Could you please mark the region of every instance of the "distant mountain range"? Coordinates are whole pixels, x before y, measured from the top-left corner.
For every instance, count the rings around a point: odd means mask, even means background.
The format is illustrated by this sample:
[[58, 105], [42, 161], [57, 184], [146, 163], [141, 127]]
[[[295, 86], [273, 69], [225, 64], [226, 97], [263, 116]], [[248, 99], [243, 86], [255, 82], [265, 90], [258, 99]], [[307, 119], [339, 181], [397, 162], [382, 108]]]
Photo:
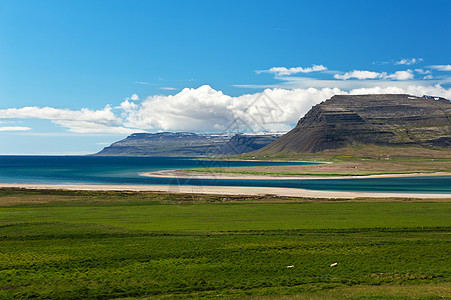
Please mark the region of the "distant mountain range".
[[378, 94], [374, 95], [337, 95], [315, 106], [298, 122], [296, 127], [279, 139], [252, 153], [269, 155], [280, 154], [314, 153], [329, 149], [337, 149], [349, 146], [366, 145], [373, 145], [397, 147], [416, 146], [431, 148], [451, 148], [451, 102], [445, 98], [426, 96], [420, 97], [398, 94]]
[[283, 133], [257, 134], [201, 134], [185, 132], [171, 133], [173, 132], [164, 132], [160, 133], [135, 133], [120, 141], [114, 143], [101, 151], [94, 155], [103, 156], [189, 156], [193, 157], [223, 155], [235, 155], [249, 152], [257, 150], [276, 140]]

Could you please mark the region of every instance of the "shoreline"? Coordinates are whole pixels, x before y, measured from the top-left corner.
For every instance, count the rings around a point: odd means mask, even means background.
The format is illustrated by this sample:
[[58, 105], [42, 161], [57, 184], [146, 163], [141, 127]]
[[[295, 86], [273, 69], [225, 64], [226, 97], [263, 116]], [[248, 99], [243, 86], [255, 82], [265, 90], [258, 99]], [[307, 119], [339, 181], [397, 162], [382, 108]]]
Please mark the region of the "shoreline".
[[291, 176], [287, 175], [254, 175], [250, 174], [228, 173], [206, 172], [191, 172], [179, 169], [177, 170], [169, 170], [146, 172], [140, 173], [139, 175], [147, 177], [181, 178], [208, 179], [241, 179], [264, 180], [283, 180], [316, 179], [352, 179], [375, 178], [413, 177], [420, 176], [442, 176], [451, 175], [451, 173], [444, 172], [426, 173], [389, 174], [361, 175], [337, 176], [312, 176], [308, 175], [304, 176], [296, 175]]
[[244, 187], [222, 186], [194, 186], [172, 185], [103, 185], [83, 184], [79, 185], [49, 184], [10, 184], [0, 183], [0, 188], [12, 188], [29, 189], [52, 190], [93, 191], [109, 191], [132, 192], [157, 192], [181, 194], [203, 194], [234, 195], [257, 196], [268, 195], [306, 198], [329, 199], [351, 199], [364, 197], [369, 198], [406, 198], [429, 199], [435, 198], [446, 199], [451, 199], [451, 194], [436, 194], [402, 193], [355, 192], [339, 191], [329, 191], [313, 190], [290, 188], [262, 187]]

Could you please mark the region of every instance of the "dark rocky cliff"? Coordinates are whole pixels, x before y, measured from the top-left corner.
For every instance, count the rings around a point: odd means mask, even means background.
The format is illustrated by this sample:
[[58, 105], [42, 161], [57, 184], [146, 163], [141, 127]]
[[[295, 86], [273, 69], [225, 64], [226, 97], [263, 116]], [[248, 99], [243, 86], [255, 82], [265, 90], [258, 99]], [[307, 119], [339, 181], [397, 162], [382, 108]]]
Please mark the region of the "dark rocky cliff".
[[217, 154], [226, 154], [230, 155], [246, 153], [254, 151], [259, 149], [269, 144], [274, 141], [281, 136], [277, 134], [257, 135], [252, 135], [236, 134], [226, 143], [218, 150]]
[[282, 135], [274, 134], [251, 135], [233, 134], [201, 134], [185, 132], [174, 133], [168, 132], [160, 133], [135, 133], [120, 141], [114, 143], [110, 146], [105, 148], [95, 155], [104, 156], [189, 156], [193, 157], [219, 155], [235, 155], [256, 150], [272, 142]]
[[314, 153], [329, 149], [336, 149], [354, 145], [371, 144], [385, 146], [398, 146], [451, 147], [451, 102], [445, 99], [426, 96], [416, 97], [408, 95], [388, 94], [377, 95], [337, 95], [314, 107], [300, 120], [295, 128], [274, 142], [255, 152], [268, 154], [285, 153]]

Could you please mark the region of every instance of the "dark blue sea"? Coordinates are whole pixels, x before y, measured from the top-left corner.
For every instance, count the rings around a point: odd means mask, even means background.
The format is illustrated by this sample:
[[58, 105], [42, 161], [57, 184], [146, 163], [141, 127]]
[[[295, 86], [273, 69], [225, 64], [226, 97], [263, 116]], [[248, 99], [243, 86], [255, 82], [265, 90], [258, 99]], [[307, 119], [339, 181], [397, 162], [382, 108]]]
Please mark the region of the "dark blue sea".
[[310, 163], [243, 161], [198, 160], [187, 158], [161, 157], [105, 157], [83, 156], [0, 156], [0, 183], [45, 184], [94, 184], [137, 185], [170, 185], [227, 186], [276, 187], [284, 187], [317, 190], [342, 191], [387, 192], [429, 193], [451, 193], [451, 176], [428, 176], [389, 178], [346, 179], [308, 179], [266, 180], [234, 179], [192, 179], [143, 177], [139, 173], [162, 170], [210, 167], [260, 166], [306, 164]]

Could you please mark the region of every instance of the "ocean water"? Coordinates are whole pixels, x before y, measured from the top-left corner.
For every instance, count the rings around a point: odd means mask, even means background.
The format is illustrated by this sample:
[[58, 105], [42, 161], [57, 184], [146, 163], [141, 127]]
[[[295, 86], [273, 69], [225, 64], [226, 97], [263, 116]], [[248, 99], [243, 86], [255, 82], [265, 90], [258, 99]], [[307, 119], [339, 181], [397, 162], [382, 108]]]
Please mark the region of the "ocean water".
[[208, 167], [258, 166], [304, 164], [314, 164], [311, 163], [273, 162], [251, 161], [202, 161], [186, 158], [162, 157], [103, 157], [81, 156], [0, 156], [0, 183], [56, 184], [90, 184], [141, 185], [149, 184], [156, 185], [234, 186], [269, 187], [283, 187], [335, 191], [397, 192], [422, 193], [451, 193], [451, 176], [430, 176], [356, 179], [306, 179], [266, 180], [218, 179], [157, 178], [140, 176], [141, 172], [176, 169]]
[[[167, 180], [161, 181], [148, 177], [142, 177], [139, 173], [162, 170], [214, 167], [255, 166], [286, 165], [290, 165], [294, 163], [283, 162], [243, 161], [221, 160], [196, 160], [192, 158], [164, 157], [124, 157], [80, 156], [0, 156], [0, 182], [9, 183], [54, 184], [167, 184]], [[306, 165], [315, 163], [298, 162], [297, 164], [301, 164]]]

